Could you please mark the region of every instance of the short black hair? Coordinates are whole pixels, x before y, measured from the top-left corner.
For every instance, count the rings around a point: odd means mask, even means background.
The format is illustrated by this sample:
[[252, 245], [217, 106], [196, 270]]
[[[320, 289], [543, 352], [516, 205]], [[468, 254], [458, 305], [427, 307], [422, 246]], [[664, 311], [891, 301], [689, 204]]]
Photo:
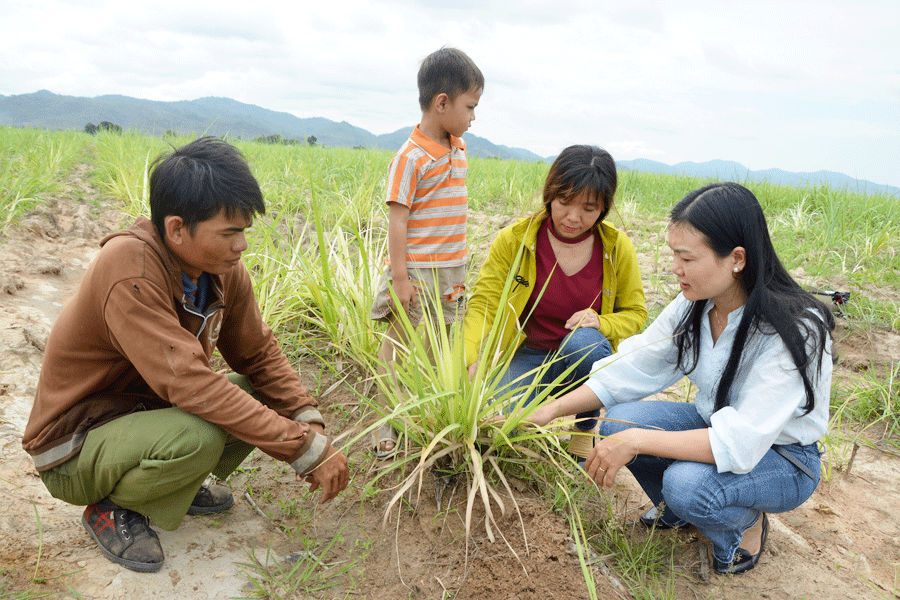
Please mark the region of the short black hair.
[[213, 218], [224, 209], [228, 219], [239, 213], [250, 221], [255, 214], [265, 214], [265, 206], [260, 187], [243, 155], [236, 147], [217, 137], [206, 135], [168, 153], [162, 153], [151, 165], [149, 201], [152, 221], [161, 237], [165, 237], [165, 217], [172, 215], [181, 217], [192, 235], [199, 223]]
[[470, 57], [460, 50], [453, 48], [444, 47], [429, 55], [422, 61], [417, 78], [419, 93], [419, 102], [422, 111], [427, 111], [437, 94], [446, 93], [451, 101], [461, 94], [471, 90], [483, 90], [485, 83], [483, 74]]

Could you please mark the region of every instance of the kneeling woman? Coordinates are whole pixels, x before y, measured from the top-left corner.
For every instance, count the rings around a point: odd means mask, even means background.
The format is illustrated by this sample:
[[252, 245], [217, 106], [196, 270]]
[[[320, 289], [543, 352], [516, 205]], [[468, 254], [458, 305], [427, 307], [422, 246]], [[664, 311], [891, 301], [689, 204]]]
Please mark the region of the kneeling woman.
[[[712, 542], [717, 573], [740, 573], [754, 568], [762, 552], [768, 531], [767, 513], [787, 512], [805, 502], [817, 488], [821, 470], [817, 442], [827, 431], [832, 366], [830, 333], [835, 322], [828, 308], [793, 281], [774, 252], [760, 204], [750, 191], [734, 183], [713, 184], [688, 194], [673, 208], [667, 241], [674, 252], [673, 270], [682, 292], [643, 333], [622, 342], [617, 355], [596, 363], [588, 383], [536, 410], [533, 421], [541, 426], [558, 416], [606, 406], [608, 420], [601, 424], [602, 437], [587, 460], [587, 472], [597, 483], [610, 488], [620, 467], [627, 466], [656, 507], [640, 519], [646, 525], [670, 528], [693, 524]], [[698, 387], [694, 403], [651, 401], [635, 402], [665, 389], [686, 375]]]
[[[480, 351], [491, 357], [498, 351], [516, 350], [498, 384], [499, 394], [514, 397], [517, 405], [529, 404], [538, 394], [539, 388], [563, 381], [557, 394], [584, 382], [594, 362], [611, 354], [621, 340], [639, 331], [647, 316], [637, 259], [632, 243], [625, 234], [603, 220], [612, 208], [617, 185], [616, 164], [608, 152], [595, 146], [577, 145], [564, 149], [551, 166], [543, 190], [544, 209], [500, 231], [493, 243], [474, 287], [464, 322], [466, 355], [471, 377], [476, 371]], [[593, 445], [593, 431], [599, 411], [586, 411], [578, 420], [569, 451], [584, 459]], [[498, 348], [480, 348], [497, 317], [503, 320]], [[513, 270], [516, 284], [505, 303], [500, 304], [504, 285]]]

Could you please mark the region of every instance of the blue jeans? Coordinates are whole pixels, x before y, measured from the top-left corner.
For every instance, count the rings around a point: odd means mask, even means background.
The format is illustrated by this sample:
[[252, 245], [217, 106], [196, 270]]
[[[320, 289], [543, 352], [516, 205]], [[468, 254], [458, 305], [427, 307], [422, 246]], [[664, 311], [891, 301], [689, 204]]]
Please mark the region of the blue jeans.
[[[660, 519], [668, 525], [692, 524], [712, 542], [715, 556], [722, 563], [731, 563], [745, 531], [755, 524], [761, 512], [772, 513], [787, 512], [799, 506], [813, 494], [819, 482], [821, 472], [820, 453], [817, 443], [804, 446], [797, 444], [782, 446], [816, 475], [815, 481], [770, 448], [753, 470], [746, 474], [718, 473], [714, 465], [663, 458], [640, 454], [627, 466], [655, 506], [665, 505]], [[607, 411], [606, 417], [635, 423], [644, 428], [656, 427], [669, 431], [683, 431], [708, 427], [692, 403], [683, 403], [646, 400], [614, 406]], [[636, 426], [603, 420], [600, 429], [600, 436], [609, 436]]]
[[[531, 392], [515, 399], [516, 406], [524, 406], [533, 401], [542, 388], [552, 384], [567, 368], [578, 363], [567, 379], [550, 392], [561, 393], [565, 389], [573, 389], [585, 381], [592, 371], [593, 363], [612, 354], [611, 345], [602, 333], [592, 328], [578, 328], [569, 333], [563, 340], [558, 350], [552, 351], [538, 350], [522, 345], [517, 349], [508, 368], [501, 377], [498, 386], [498, 394], [502, 395], [514, 389], [532, 384], [539, 373], [528, 373], [548, 363], [548, 368], [542, 373], [539, 383], [541, 387], [535, 387]], [[591, 431], [597, 423], [598, 409], [576, 415], [580, 420], [576, 426], [583, 431]]]

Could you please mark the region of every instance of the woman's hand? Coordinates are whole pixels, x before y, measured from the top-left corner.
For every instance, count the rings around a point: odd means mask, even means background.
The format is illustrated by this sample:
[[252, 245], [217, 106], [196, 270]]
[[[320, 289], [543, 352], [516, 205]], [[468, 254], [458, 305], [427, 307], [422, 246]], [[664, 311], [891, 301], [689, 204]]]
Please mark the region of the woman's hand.
[[565, 328], [569, 330], [585, 327], [593, 328], [599, 330], [600, 325], [598, 313], [590, 307], [573, 314], [565, 323]]
[[[555, 404], [556, 400], [553, 400], [554, 406], [544, 404], [532, 413], [527, 419], [523, 419], [522, 424], [531, 424], [543, 427], [545, 426], [556, 417], [555, 410]], [[505, 413], [503, 414], [496, 414], [488, 417], [487, 421], [495, 423], [501, 423], [511, 416]]]
[[528, 421], [536, 425], [543, 427], [550, 423], [557, 416], [556, 411], [558, 410], [557, 399], [553, 399], [550, 403], [546, 403], [533, 412], [529, 417]]
[[533, 412], [528, 420], [535, 424], [543, 427], [558, 417], [563, 417], [600, 408], [602, 405], [593, 391], [585, 384], [562, 396], [550, 399]]
[[588, 457], [584, 468], [588, 474], [598, 485], [609, 488], [613, 485], [618, 471], [640, 453], [640, 444], [638, 439], [643, 429], [632, 428], [621, 432], [612, 437], [603, 438], [598, 440]]

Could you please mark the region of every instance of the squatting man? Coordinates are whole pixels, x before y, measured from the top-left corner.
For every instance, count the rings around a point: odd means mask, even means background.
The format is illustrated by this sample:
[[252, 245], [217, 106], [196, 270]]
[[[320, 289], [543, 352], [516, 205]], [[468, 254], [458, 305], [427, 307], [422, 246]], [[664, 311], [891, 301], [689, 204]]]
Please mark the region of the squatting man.
[[[86, 508], [81, 522], [107, 558], [137, 572], [157, 572], [163, 565], [164, 555], [157, 532], [149, 525], [175, 531], [186, 514], [216, 513], [232, 507], [233, 499], [226, 487], [204, 484], [210, 474], [224, 480], [254, 448], [293, 466], [299, 478], [322, 490], [321, 502], [332, 499], [348, 485], [347, 458], [333, 447], [315, 399], [310, 397], [261, 316], [241, 254], [247, 247], [245, 231], [265, 209], [261, 190], [241, 152], [221, 139], [204, 136], [156, 160], [150, 178], [150, 219], [141, 217], [129, 228], [107, 236], [74, 297], [65, 306], [49, 336], [32, 412], [22, 442], [52, 496]], [[218, 374], [209, 363], [216, 349], [234, 373]]]

